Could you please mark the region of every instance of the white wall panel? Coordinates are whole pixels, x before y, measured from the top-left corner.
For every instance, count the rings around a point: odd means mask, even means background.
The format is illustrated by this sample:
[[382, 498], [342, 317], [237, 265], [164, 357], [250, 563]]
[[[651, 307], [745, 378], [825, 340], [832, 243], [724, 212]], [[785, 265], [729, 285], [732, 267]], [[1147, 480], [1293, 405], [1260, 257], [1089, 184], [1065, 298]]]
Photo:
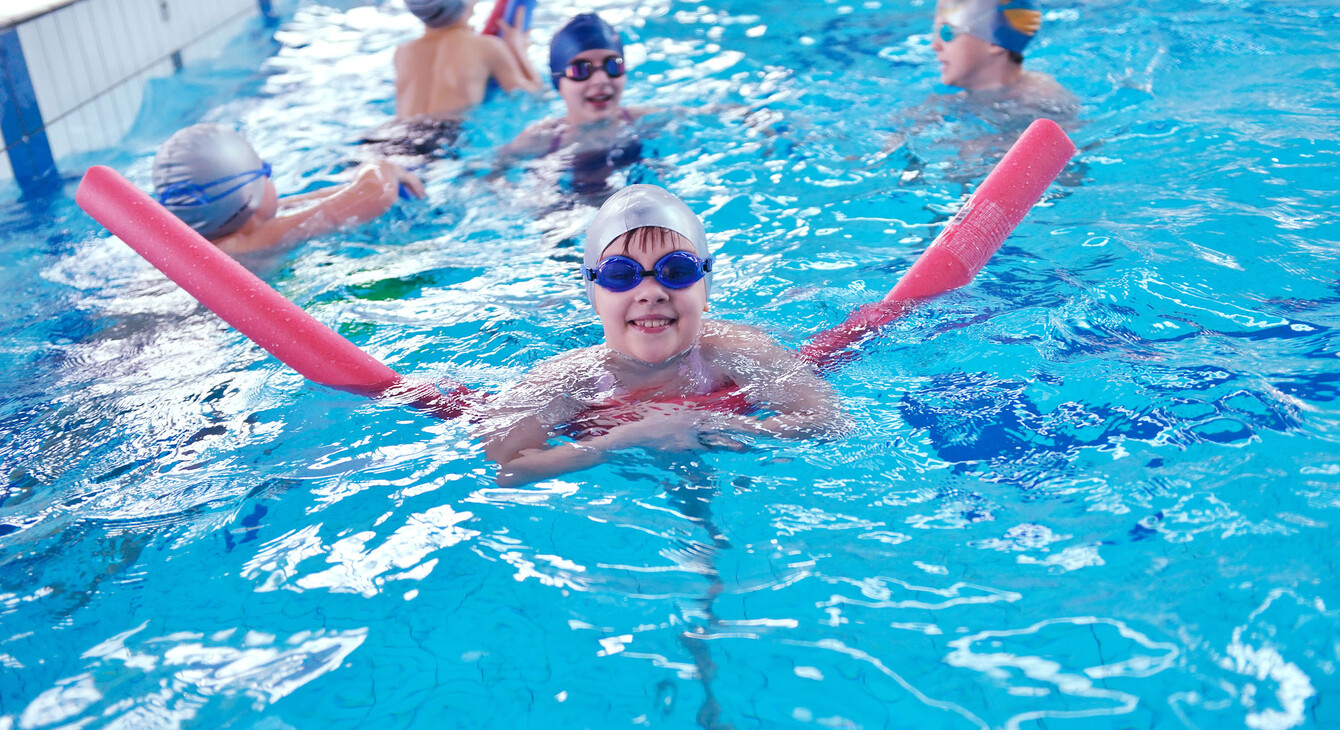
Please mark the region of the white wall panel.
[[142, 99], [142, 85], [131, 81], [119, 85], [111, 91], [111, 95], [115, 105], [118, 118], [124, 121], [124, 125], [120, 131], [120, 136], [124, 136], [130, 129], [137, 117], [140, 103]]
[[73, 150], [73, 144], [70, 136], [69, 127], [65, 120], [54, 123], [50, 123], [46, 126], [45, 131], [53, 158], [58, 161]]
[[96, 6], [102, 4], [94, 0], [77, 3], [71, 6], [64, 12], [69, 12], [75, 28], [75, 37], [78, 45], [73, 51], [72, 56], [77, 59], [77, 67], [83, 69], [90, 86], [90, 96], [95, 96], [112, 86], [115, 80], [110, 77], [107, 65], [103, 60], [101, 45], [94, 24], [92, 15]]
[[126, 26], [126, 45], [131, 52], [132, 66], [135, 70], [143, 68], [158, 58], [159, 50], [156, 43], [151, 40], [157, 36], [151, 31], [150, 0], [118, 0]]
[[47, 63], [51, 63], [51, 71], [57, 87], [63, 87], [62, 104], [52, 110], [42, 109], [42, 118], [49, 122], [70, 113], [71, 108], [92, 94], [92, 87], [88, 80], [70, 61], [75, 44], [75, 24], [66, 7], [50, 14], [56, 25], [55, 41], [47, 52]]
[[89, 22], [94, 29], [97, 54], [94, 58], [102, 68], [103, 88], [110, 88], [125, 78], [130, 71], [123, 48], [129, 40], [123, 35], [118, 35], [114, 19], [120, 16], [119, 0], [115, 2], [99, 2], [95, 1], [82, 3], [88, 6], [87, 15]]
[[[143, 103], [145, 86], [150, 79], [175, 73], [171, 55], [180, 50], [182, 62], [189, 64], [217, 58], [259, 14], [259, 0], [80, 0], [21, 22], [16, 28], [53, 159], [59, 164], [63, 157], [118, 145], [133, 125]], [[13, 170], [8, 155], [0, 154], [0, 180], [13, 179]], [[163, 18], [162, 3], [167, 2], [168, 18]]]
[[51, 62], [51, 58], [59, 58], [63, 52], [63, 45], [59, 44], [58, 32], [53, 15], [49, 14], [20, 25], [17, 30], [36, 99], [44, 114], [56, 115], [62, 110], [67, 110], [73, 103], [73, 93], [68, 85], [60, 83]]

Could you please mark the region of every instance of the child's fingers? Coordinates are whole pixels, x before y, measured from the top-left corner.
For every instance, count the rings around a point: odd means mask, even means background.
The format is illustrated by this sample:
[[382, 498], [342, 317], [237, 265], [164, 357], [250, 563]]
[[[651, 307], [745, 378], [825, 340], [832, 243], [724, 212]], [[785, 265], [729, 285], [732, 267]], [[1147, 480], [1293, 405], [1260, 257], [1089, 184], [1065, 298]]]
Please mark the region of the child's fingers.
[[701, 445], [710, 449], [730, 451], [740, 453], [749, 450], [749, 445], [726, 434], [717, 432], [701, 432], [698, 436], [698, 440]]
[[426, 187], [419, 177], [411, 173], [405, 173], [402, 177], [401, 181], [417, 199], [422, 199], [426, 197]]

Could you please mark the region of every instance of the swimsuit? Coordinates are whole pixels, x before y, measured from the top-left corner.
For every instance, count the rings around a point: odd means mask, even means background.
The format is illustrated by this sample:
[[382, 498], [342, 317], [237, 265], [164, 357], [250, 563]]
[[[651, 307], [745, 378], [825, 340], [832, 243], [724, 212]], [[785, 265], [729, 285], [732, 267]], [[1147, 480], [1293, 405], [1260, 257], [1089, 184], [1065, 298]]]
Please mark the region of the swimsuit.
[[[606, 177], [614, 170], [632, 165], [642, 159], [642, 145], [634, 129], [631, 136], [622, 135], [610, 148], [575, 152], [572, 156], [571, 167], [571, 190], [577, 193], [594, 193], [604, 191], [607, 187]], [[555, 135], [547, 154], [558, 152], [563, 146], [563, 131]], [[621, 120], [631, 127], [635, 118], [625, 109], [621, 111]]]
[[428, 117], [417, 117], [404, 120], [396, 120], [370, 131], [359, 142], [373, 145], [378, 153], [388, 156], [431, 157], [456, 157], [455, 145], [461, 133], [463, 124], [460, 120]]

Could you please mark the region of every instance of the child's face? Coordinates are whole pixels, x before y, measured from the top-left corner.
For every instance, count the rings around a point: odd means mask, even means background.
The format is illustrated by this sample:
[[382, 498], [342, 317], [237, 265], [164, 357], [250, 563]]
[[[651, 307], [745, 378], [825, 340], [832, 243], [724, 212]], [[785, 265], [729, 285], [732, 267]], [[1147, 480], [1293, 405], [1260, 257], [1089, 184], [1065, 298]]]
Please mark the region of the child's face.
[[[597, 285], [593, 291], [593, 303], [601, 321], [607, 346], [620, 353], [647, 363], [662, 363], [689, 349], [698, 336], [707, 302], [706, 282], [701, 280], [684, 289], [674, 289], [665, 286], [652, 276], [642, 278], [636, 288], [623, 292], [614, 292]], [[678, 234], [642, 238], [649, 244], [644, 247], [637, 242], [625, 249], [625, 242], [634, 231], [614, 240], [604, 251], [601, 258], [620, 255], [634, 259], [647, 271], [653, 270], [658, 259], [673, 251], [685, 251], [696, 254], [693, 244]]]
[[[949, 25], [950, 33], [942, 35], [942, 23], [938, 17], [932, 36], [932, 48], [940, 65], [940, 74], [941, 82], [948, 85], [971, 89], [976, 88], [983, 83], [977, 77], [981, 74], [993, 54], [994, 45], [969, 34], [957, 27]], [[951, 35], [953, 40], [945, 41], [944, 35]]]
[[567, 107], [567, 120], [575, 125], [617, 118], [620, 110], [620, 102], [626, 81], [626, 74], [610, 77], [604, 66], [606, 59], [620, 55], [614, 51], [606, 49], [591, 49], [576, 55], [569, 62], [587, 61], [593, 66], [590, 77], [583, 81], [576, 81], [565, 76], [560, 77], [558, 90]]

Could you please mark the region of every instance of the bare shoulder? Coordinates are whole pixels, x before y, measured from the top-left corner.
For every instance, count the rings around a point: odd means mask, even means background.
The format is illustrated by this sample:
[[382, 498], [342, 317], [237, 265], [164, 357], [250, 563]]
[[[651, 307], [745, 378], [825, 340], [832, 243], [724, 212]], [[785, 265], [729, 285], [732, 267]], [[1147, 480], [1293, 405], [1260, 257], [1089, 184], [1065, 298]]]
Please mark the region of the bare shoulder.
[[743, 367], [754, 369], [761, 365], [786, 367], [795, 361], [794, 354], [761, 329], [748, 325], [717, 320], [708, 320], [703, 322], [703, 329], [700, 342], [706, 355], [712, 360], [732, 368]]
[[1021, 102], [1057, 113], [1074, 113], [1078, 111], [1079, 99], [1050, 75], [1033, 71], [1025, 71], [1017, 85], [1017, 97]]
[[587, 400], [596, 396], [603, 382], [602, 375], [609, 370], [605, 359], [606, 351], [603, 347], [596, 346], [577, 349], [549, 358], [534, 365], [524, 378], [524, 382], [535, 392], [541, 392], [552, 395], [570, 395], [579, 400]]
[[664, 107], [642, 106], [626, 106], [622, 107], [630, 119], [634, 120], [638, 120], [646, 116], [660, 114], [667, 111]]
[[470, 33], [468, 43], [475, 51], [486, 55], [491, 59], [503, 57], [507, 52], [507, 47], [504, 41], [499, 37], [495, 35], [488, 35], [477, 33]]
[[562, 117], [542, 120], [534, 123], [526, 127], [521, 134], [525, 136], [550, 137], [559, 133], [566, 124]]
[[550, 119], [534, 123], [523, 130], [519, 135], [500, 150], [500, 156], [504, 158], [540, 156], [547, 153], [555, 140], [561, 133], [564, 123], [561, 119]]
[[759, 342], [767, 342], [772, 344], [773, 340], [764, 331], [754, 326], [719, 320], [703, 320], [701, 339], [704, 344], [711, 344], [724, 347], [728, 347], [753, 344]]

